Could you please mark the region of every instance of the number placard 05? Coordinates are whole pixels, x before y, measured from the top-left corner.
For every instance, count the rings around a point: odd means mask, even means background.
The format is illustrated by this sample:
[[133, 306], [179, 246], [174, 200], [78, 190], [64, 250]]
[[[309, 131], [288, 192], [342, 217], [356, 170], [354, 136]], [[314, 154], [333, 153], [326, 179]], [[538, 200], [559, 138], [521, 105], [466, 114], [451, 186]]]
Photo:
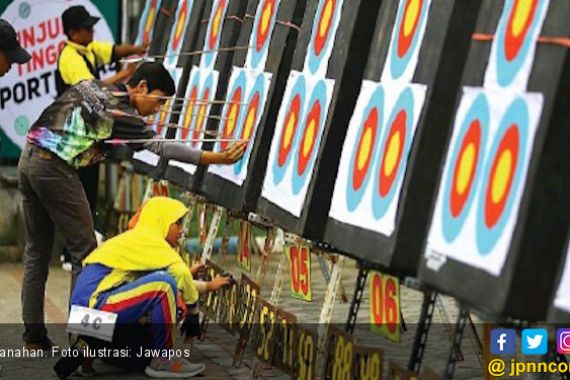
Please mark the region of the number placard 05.
[[370, 298], [370, 323], [372, 331], [381, 335], [392, 341], [396, 342], [400, 342], [400, 301], [399, 282], [398, 278], [373, 271], [371, 271], [369, 280]]
[[327, 338], [325, 372], [324, 378], [327, 380], [350, 380], [352, 379], [354, 356], [354, 346], [352, 336], [341, 330], [331, 325], [328, 330]]
[[383, 350], [379, 348], [367, 347], [355, 345], [354, 350], [353, 379], [368, 380], [382, 380], [382, 371], [383, 369], [382, 364], [384, 355]]
[[311, 254], [310, 247], [305, 245], [285, 245], [285, 252], [289, 260], [290, 266], [290, 291], [293, 298], [302, 300], [308, 302], [312, 302], [311, 277]]
[[239, 243], [237, 259], [238, 265], [243, 270], [247, 272], [251, 272], [251, 263], [252, 259], [251, 248], [251, 224], [244, 221], [240, 221], [239, 234]]

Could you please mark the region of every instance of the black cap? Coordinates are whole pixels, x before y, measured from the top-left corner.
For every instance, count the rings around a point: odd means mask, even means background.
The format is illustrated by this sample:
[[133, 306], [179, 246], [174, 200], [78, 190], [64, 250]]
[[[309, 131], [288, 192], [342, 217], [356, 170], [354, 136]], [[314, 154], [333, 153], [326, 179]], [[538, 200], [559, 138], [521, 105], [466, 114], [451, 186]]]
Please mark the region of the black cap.
[[64, 11], [62, 15], [63, 28], [66, 33], [71, 29], [82, 28], [91, 28], [98, 22], [100, 18], [98, 17], [91, 16], [84, 6], [72, 6]]
[[16, 32], [15, 31], [11, 24], [4, 20], [0, 18], [0, 50], [2, 50], [7, 58], [11, 63], [17, 63], [22, 64], [28, 62], [31, 58], [30, 54], [26, 50], [22, 48], [18, 41]]

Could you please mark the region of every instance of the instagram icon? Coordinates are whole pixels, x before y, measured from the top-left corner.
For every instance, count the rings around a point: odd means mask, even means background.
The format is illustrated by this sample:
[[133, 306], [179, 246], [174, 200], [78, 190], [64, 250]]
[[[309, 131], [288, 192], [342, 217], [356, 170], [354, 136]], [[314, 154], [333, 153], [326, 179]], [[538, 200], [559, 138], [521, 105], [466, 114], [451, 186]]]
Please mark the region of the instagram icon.
[[570, 329], [568, 328], [558, 328], [557, 331], [557, 352], [560, 354], [570, 354]]

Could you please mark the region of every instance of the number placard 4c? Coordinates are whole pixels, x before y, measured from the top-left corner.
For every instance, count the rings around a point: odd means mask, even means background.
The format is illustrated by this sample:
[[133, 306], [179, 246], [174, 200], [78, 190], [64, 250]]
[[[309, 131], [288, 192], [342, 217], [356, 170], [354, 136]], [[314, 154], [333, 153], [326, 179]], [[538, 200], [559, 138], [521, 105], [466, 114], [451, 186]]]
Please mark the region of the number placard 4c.
[[370, 309], [370, 325], [372, 331], [392, 341], [396, 342], [400, 342], [400, 297], [399, 278], [386, 275], [371, 270], [369, 279]]

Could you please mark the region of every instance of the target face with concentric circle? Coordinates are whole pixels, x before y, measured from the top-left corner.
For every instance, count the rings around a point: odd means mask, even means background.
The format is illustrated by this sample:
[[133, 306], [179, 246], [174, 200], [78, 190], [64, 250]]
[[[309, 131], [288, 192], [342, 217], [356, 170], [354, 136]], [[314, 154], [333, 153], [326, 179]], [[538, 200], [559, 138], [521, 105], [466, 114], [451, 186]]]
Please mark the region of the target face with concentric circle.
[[500, 123], [491, 146], [490, 153], [486, 160], [484, 171], [484, 179], [478, 201], [476, 229], [478, 246], [482, 254], [489, 254], [503, 231], [506, 223], [512, 211], [516, 194], [521, 191], [522, 183], [522, 174], [528, 154], [526, 150], [529, 128], [529, 112], [526, 102], [521, 98], [516, 98], [509, 107]]
[[263, 69], [265, 65], [272, 33], [274, 28], [280, 0], [262, 0], [259, 5], [254, 23], [250, 44], [252, 48], [248, 55], [246, 67], [254, 69]]
[[195, 70], [191, 74], [189, 83], [187, 89], [185, 99], [186, 102], [183, 107], [182, 122], [183, 129], [178, 131], [179, 133], [177, 137], [180, 139], [187, 139], [190, 135], [190, 131], [195, 128], [196, 118], [199, 106], [198, 102], [200, 93], [200, 72]]
[[514, 85], [521, 90], [525, 90], [532, 67], [532, 62], [536, 45], [536, 40], [542, 28], [548, 6], [550, 0], [506, 0], [493, 45], [485, 80], [485, 87], [492, 85], [503, 87], [509, 87]]
[[206, 79], [202, 87], [202, 92], [200, 98], [200, 104], [198, 104], [197, 113], [194, 131], [192, 133], [192, 140], [191, 145], [195, 148], [199, 148], [202, 144], [196, 141], [204, 136], [202, 132], [205, 128], [208, 118], [210, 106], [209, 102], [212, 100], [215, 94], [214, 81], [213, 77], [210, 73]]
[[373, 215], [378, 219], [384, 216], [388, 208], [391, 204], [397, 191], [398, 186], [402, 181], [413, 136], [415, 99], [411, 88], [405, 88], [400, 95], [391, 111], [385, 127], [382, 140], [380, 144], [380, 152], [376, 167], [373, 197]]
[[316, 84], [308, 101], [303, 123], [300, 130], [299, 138], [299, 142], [295, 156], [295, 161], [293, 169], [292, 188], [293, 194], [299, 194], [302, 188], [306, 186], [310, 175], [313, 169], [320, 143], [328, 111], [327, 87], [324, 80], [320, 80]]
[[314, 20], [311, 39], [308, 48], [305, 66], [311, 74], [316, 74], [317, 72], [326, 73], [328, 62], [334, 43], [338, 26], [340, 22], [341, 13], [343, 4], [343, 0], [320, 0]]
[[388, 59], [382, 77], [383, 81], [390, 79], [395, 80], [399, 79], [409, 81], [412, 79], [417, 63], [420, 48], [425, 32], [431, 0], [401, 0], [398, 8], [388, 55]]
[[272, 169], [273, 173], [274, 185], [278, 185], [283, 180], [286, 171], [291, 162], [293, 151], [293, 147], [298, 145], [300, 124], [302, 123], [301, 118], [304, 116], [305, 102], [307, 98], [306, 89], [307, 88], [304, 76], [299, 75], [293, 85], [290, 96], [285, 98], [287, 101], [280, 112], [284, 112], [285, 116], [281, 126], [281, 131], [277, 147], [276, 156], [273, 160]]
[[443, 235], [447, 241], [453, 241], [457, 236], [463, 227], [474, 200], [476, 191], [481, 180], [481, 175], [486, 144], [489, 133], [490, 111], [487, 97], [483, 94], [479, 94], [471, 104], [464, 118], [460, 121], [459, 130], [451, 148], [450, 164], [447, 168], [445, 176], [443, 215]]
[[[241, 122], [243, 111], [242, 103], [244, 103], [246, 95], [246, 76], [244, 71], [240, 70], [235, 78], [233, 78], [229, 81], [232, 83], [226, 100], [230, 102], [225, 105], [223, 113], [223, 118], [221, 132], [224, 139], [234, 138], [237, 135]], [[220, 150], [224, 150], [228, 148], [230, 144], [227, 142], [220, 142]]]
[[163, 0], [150, 0], [146, 2], [146, 5], [141, 15], [141, 20], [140, 18], [137, 38], [135, 44], [139, 45], [146, 41], [151, 41], [155, 23], [162, 1]]
[[182, 43], [184, 38], [184, 33], [187, 27], [192, 6], [194, 0], [182, 0], [178, 5], [177, 11], [175, 17], [175, 23], [172, 29], [169, 43], [165, 59], [165, 65], [170, 66], [175, 65], [179, 58], [177, 54], [179, 53], [182, 47]]
[[229, 0], [216, 0], [213, 5], [212, 12], [210, 17], [206, 35], [206, 42], [205, 46], [208, 53], [204, 53], [202, 56], [201, 67], [206, 68], [213, 68], [217, 55], [216, 51], [219, 45], [223, 26]]
[[382, 87], [378, 86], [371, 96], [362, 114], [358, 133], [350, 160], [349, 169], [351, 173], [347, 182], [346, 191], [346, 199], [348, 210], [353, 212], [360, 204], [372, 175], [372, 167], [378, 152], [378, 142], [380, 138], [384, 115], [384, 92]]

